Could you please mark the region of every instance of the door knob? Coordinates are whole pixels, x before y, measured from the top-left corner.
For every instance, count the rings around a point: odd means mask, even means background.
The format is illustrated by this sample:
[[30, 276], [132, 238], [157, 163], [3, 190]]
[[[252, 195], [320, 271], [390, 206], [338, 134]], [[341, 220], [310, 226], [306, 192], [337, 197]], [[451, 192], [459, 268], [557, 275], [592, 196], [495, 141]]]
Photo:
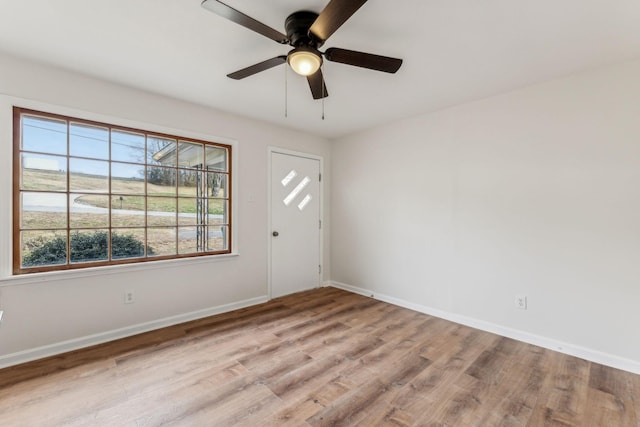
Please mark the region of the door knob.
[[278, 231], [273, 231], [272, 234], [274, 237], [280, 236], [279, 235]]

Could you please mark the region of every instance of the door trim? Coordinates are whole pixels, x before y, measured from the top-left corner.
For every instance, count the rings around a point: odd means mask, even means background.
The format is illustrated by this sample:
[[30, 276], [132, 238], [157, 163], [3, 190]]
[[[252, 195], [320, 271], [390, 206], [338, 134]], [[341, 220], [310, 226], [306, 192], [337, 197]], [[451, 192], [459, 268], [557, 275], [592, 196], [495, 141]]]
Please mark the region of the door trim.
[[319, 276], [319, 287], [322, 282], [322, 278], [324, 274], [324, 259], [323, 255], [324, 247], [324, 241], [323, 237], [325, 228], [324, 209], [324, 185], [325, 179], [324, 164], [324, 160], [322, 156], [282, 148], [273, 146], [267, 146], [267, 177], [266, 181], [267, 189], [267, 229], [266, 233], [267, 239], [267, 294], [270, 301], [272, 298], [272, 238], [271, 233], [273, 228], [272, 219], [272, 191], [271, 184], [272, 166], [271, 161], [273, 153], [288, 155], [315, 160], [319, 161], [319, 168], [322, 178], [319, 183], [319, 216], [322, 223], [322, 227], [319, 231], [319, 260], [322, 270]]

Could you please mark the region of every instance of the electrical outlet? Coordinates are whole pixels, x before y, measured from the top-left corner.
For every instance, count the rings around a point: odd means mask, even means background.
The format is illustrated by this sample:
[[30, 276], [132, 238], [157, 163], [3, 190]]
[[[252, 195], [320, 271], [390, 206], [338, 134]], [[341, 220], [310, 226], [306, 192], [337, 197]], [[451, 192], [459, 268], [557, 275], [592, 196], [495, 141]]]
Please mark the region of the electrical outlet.
[[135, 302], [135, 295], [133, 290], [127, 290], [129, 291], [125, 291], [124, 298], [124, 303], [126, 304], [130, 304]]
[[517, 295], [515, 298], [515, 306], [520, 309], [526, 310], [527, 308], [527, 296], [523, 295]]

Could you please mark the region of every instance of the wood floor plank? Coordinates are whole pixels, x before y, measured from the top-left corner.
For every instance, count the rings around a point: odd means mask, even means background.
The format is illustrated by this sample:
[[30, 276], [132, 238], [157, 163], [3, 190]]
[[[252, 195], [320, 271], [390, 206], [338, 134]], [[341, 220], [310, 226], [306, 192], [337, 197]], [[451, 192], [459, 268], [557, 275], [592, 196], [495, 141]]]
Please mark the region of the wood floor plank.
[[353, 425], [359, 427], [382, 426], [387, 427], [405, 427], [413, 425], [414, 421], [413, 417], [405, 413], [392, 404], [388, 404], [384, 405], [376, 405], [368, 410], [363, 418]]
[[631, 376], [631, 380], [633, 385], [633, 389], [631, 393], [631, 397], [634, 402], [635, 413], [637, 419], [640, 419], [640, 375], [634, 375], [636, 376]]
[[279, 355], [268, 361], [257, 365], [251, 364], [249, 369], [264, 383], [268, 382], [272, 383], [293, 370], [301, 367], [315, 361], [311, 356], [299, 351], [295, 351], [293, 352]]
[[306, 419], [312, 416], [323, 408], [319, 403], [308, 400], [301, 401], [285, 406], [264, 420], [264, 425], [267, 426], [297, 427], [310, 426], [306, 421]]
[[404, 310], [400, 307], [389, 304], [375, 304], [368, 307], [366, 307], [356, 312], [350, 317], [348, 319], [344, 319], [342, 322], [355, 329], [361, 329], [371, 331], [387, 323], [390, 318]]
[[323, 381], [327, 382], [334, 376], [337, 371], [345, 368], [349, 361], [345, 357], [337, 356], [339, 357], [324, 358], [296, 368], [284, 375], [266, 384], [271, 389], [274, 394], [283, 399], [290, 398], [293, 394], [300, 393], [304, 393], [305, 389], [313, 388], [314, 383], [317, 385]]
[[640, 426], [640, 376], [474, 329], [334, 288], [320, 288], [265, 303], [17, 366], [0, 370], [0, 426], [137, 426], [353, 426], [532, 426]]
[[384, 395], [387, 391], [386, 387], [379, 379], [373, 379], [351, 390], [325, 407], [313, 416], [307, 419], [308, 423], [313, 426], [349, 426], [357, 423], [358, 421], [366, 416], [366, 412], [369, 408], [377, 406], [384, 401]]
[[[1, 398], [0, 403], [0, 425], [6, 426], [37, 425], [57, 426], [66, 424], [81, 416], [111, 407], [118, 406], [126, 401], [126, 392], [114, 382], [114, 372], [110, 372], [105, 376], [68, 378], [66, 380], [60, 376], [52, 381], [62, 381], [63, 387], [57, 386], [53, 383], [41, 383], [27, 393], [14, 393], [11, 398]], [[25, 414], [29, 414], [27, 418], [30, 422], [25, 423]]]
[[589, 377], [589, 362], [573, 357], [553, 352], [551, 359], [549, 376], [548, 381], [545, 385], [545, 392], [544, 397], [540, 397], [528, 425], [540, 425], [553, 424], [571, 426], [581, 426], [585, 417]]
[[458, 391], [455, 387], [455, 383], [462, 374], [488, 347], [496, 342], [497, 338], [490, 334], [484, 334], [472, 329], [466, 328], [453, 336], [447, 346], [447, 350], [439, 353], [436, 361], [413, 379], [408, 386], [402, 389], [392, 402], [395, 406], [416, 420], [422, 420], [433, 417], [439, 408], [444, 408], [448, 402], [447, 397], [452, 397], [454, 393]]
[[591, 364], [590, 368], [589, 385], [589, 393], [587, 397], [587, 412], [584, 418], [595, 425], [596, 420], [607, 421], [614, 425], [627, 426], [634, 426], [634, 421], [638, 419], [634, 396], [635, 386], [635, 379], [624, 372], [620, 370], [596, 364]]
[[548, 357], [550, 352], [542, 348], [530, 345], [524, 345], [523, 350], [506, 371], [506, 375], [498, 386], [496, 394], [497, 402], [493, 410], [488, 411], [479, 418], [479, 425], [524, 426], [531, 417], [534, 408], [538, 400], [543, 386], [548, 375], [547, 370]]
[[583, 425], [600, 426], [607, 425], [618, 426], [637, 427], [637, 419], [635, 415], [635, 409], [629, 406], [627, 399], [622, 399], [596, 389], [590, 388], [588, 391], [587, 400], [589, 403], [586, 408]]

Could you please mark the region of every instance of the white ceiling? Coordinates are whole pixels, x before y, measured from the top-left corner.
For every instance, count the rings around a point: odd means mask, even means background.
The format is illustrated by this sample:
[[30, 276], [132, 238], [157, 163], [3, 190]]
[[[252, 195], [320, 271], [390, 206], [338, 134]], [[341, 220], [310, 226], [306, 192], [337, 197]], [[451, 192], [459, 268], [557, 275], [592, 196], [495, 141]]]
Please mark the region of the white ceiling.
[[[0, 50], [115, 82], [332, 138], [342, 136], [374, 125], [446, 107], [607, 64], [640, 58], [640, 0], [625, 0], [369, 0], [322, 48], [339, 47], [405, 59], [402, 67], [395, 76], [327, 61], [324, 70], [329, 95], [324, 104], [326, 119], [322, 120], [322, 102], [312, 100], [305, 78], [288, 72], [288, 115], [285, 119], [285, 67], [277, 67], [240, 81], [228, 79], [225, 74], [284, 53], [289, 49], [200, 7], [200, 0], [0, 0]], [[329, 0], [226, 0], [227, 4], [284, 33], [284, 18], [296, 10], [321, 11]]]

